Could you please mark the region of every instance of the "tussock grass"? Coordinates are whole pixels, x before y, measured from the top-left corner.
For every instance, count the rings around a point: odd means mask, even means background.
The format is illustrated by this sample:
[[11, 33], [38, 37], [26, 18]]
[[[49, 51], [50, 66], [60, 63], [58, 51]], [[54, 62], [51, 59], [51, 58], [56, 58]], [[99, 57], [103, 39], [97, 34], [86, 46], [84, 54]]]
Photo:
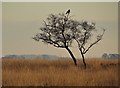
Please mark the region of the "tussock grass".
[[112, 60], [94, 59], [87, 59], [86, 61], [87, 65], [87, 69], [84, 69], [84, 64], [83, 66], [82, 60], [78, 60], [78, 64], [77, 68], [73, 63], [72, 60], [68, 59], [64, 60], [52, 60], [34, 59], [3, 59], [2, 62], [2, 81], [4, 86], [117, 86], [118, 84], [118, 61], [116, 60]]

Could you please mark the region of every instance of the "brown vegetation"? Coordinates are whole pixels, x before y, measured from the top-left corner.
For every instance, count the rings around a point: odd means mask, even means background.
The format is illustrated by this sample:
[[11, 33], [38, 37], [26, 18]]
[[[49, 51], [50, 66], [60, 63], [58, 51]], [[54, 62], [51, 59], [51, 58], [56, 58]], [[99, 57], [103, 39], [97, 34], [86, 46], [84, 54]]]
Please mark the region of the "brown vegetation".
[[90, 59], [86, 60], [87, 64], [87, 68], [85, 70], [81, 59], [78, 62], [79, 65], [75, 67], [71, 60], [65, 59], [67, 60], [51, 60], [33, 59], [3, 59], [2, 62], [2, 84], [5, 86], [117, 86], [118, 84], [118, 61], [116, 60], [112, 60], [94, 59]]

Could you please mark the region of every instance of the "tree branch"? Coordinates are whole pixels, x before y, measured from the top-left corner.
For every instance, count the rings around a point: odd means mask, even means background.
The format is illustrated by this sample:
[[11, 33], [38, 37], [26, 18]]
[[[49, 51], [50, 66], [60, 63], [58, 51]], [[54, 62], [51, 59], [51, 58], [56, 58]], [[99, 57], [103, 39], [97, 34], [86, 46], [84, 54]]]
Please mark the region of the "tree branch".
[[[62, 29], [63, 27], [62, 31], [62, 35], [64, 39], [64, 43], [65, 47], [67, 47], [66, 40], [65, 35], [64, 37], [64, 33], [66, 21], [64, 18], [65, 23], [63, 23], [63, 25]], [[67, 16], [67, 18], [68, 18], [68, 17]]]
[[102, 39], [100, 39], [98, 40], [93, 43], [85, 50], [84, 50], [83, 54], [84, 54], [94, 45]]
[[[52, 40], [51, 37], [50, 31], [49, 33], [48, 31], [49, 36], [49, 40], [52, 42], [55, 47], [65, 48], [63, 47], [65, 46], [60, 46], [57, 42]], [[56, 47], [56, 45], [57, 45], [57, 46]]]
[[103, 30], [103, 34], [97, 37], [99, 38], [87, 48], [83, 53], [85, 54], [90, 48], [101, 40], [104, 34], [105, 30], [104, 28]]
[[88, 33], [87, 30], [84, 34], [83, 42], [81, 46], [83, 46], [85, 44], [86, 36], [87, 32]]

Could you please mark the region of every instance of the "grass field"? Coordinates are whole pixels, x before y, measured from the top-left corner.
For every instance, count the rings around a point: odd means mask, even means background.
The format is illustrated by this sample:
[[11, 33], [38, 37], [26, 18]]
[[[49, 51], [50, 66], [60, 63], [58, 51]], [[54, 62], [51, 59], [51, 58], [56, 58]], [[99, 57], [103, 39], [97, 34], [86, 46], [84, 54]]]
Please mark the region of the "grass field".
[[78, 65], [77, 67], [75, 66], [74, 65], [71, 59], [61, 60], [52, 60], [34, 59], [3, 59], [2, 62], [2, 85], [5, 86], [117, 86], [118, 84], [118, 61], [116, 60], [112, 60], [94, 59], [90, 59], [86, 60], [87, 65], [87, 69], [85, 69], [81, 60], [78, 61]]

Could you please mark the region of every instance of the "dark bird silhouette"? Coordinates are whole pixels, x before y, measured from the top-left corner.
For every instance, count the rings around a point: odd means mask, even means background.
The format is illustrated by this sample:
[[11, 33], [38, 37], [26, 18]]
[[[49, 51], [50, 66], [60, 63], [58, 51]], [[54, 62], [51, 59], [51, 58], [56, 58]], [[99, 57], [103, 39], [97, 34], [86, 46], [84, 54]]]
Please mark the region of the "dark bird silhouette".
[[70, 9], [65, 13], [68, 14], [70, 13]]

